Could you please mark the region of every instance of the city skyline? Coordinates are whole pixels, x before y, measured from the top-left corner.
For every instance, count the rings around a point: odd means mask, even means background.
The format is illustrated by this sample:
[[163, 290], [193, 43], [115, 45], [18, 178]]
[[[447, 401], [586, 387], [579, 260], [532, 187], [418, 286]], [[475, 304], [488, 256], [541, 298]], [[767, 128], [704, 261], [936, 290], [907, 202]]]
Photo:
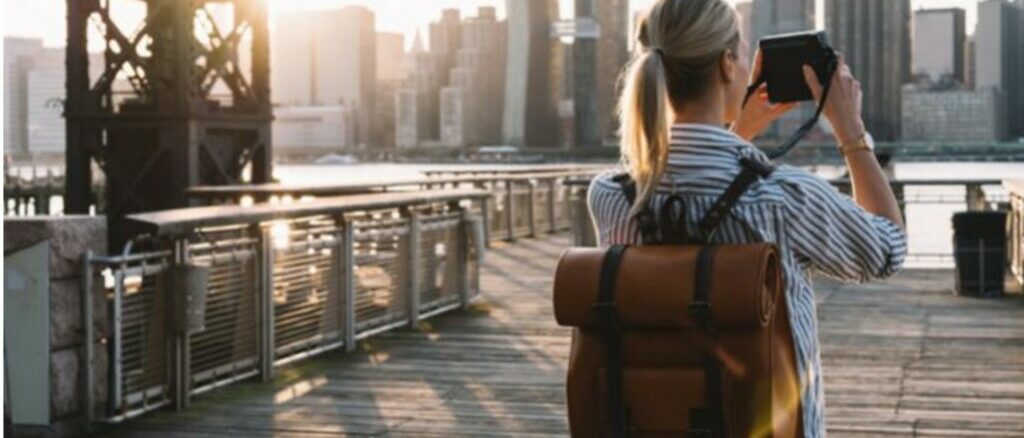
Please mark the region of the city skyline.
[[[506, 0], [452, 0], [432, 2], [401, 0], [268, 0], [272, 30], [278, 15], [295, 10], [309, 10], [336, 9], [350, 5], [359, 5], [371, 8], [376, 14], [376, 30], [386, 32], [400, 32], [405, 34], [407, 50], [417, 32], [425, 34], [430, 21], [446, 8], [458, 8], [463, 15], [471, 15], [481, 6], [490, 6], [496, 9], [498, 19], [506, 18]], [[59, 47], [64, 45], [65, 25], [63, 20], [52, 20], [54, 14], [65, 15], [65, 0], [37, 0], [30, 2], [3, 0], [3, 36], [41, 38], [46, 47]], [[977, 0], [911, 0], [911, 10], [958, 7], [966, 11], [967, 34], [973, 34], [977, 16]], [[574, 0], [558, 0], [561, 20], [574, 17]], [[651, 4], [655, 0], [632, 0], [629, 7], [631, 16], [637, 11]], [[823, 0], [815, 0], [817, 29], [823, 27]], [[734, 4], [747, 2], [740, 0], [726, 0]]]

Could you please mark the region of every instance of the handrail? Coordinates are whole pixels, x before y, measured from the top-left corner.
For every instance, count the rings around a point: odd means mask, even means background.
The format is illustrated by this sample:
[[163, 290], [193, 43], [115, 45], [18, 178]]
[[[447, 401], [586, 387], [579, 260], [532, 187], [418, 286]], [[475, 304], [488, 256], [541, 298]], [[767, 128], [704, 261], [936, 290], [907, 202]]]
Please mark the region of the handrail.
[[446, 174], [458, 175], [501, 174], [533, 173], [546, 171], [557, 172], [600, 169], [609, 166], [606, 164], [597, 163], [595, 164], [538, 164], [512, 165], [485, 167], [459, 167], [430, 169], [422, 171], [425, 175], [431, 176]]
[[189, 232], [195, 228], [244, 223], [254, 223], [301, 216], [310, 216], [399, 207], [414, 204], [455, 201], [467, 199], [483, 199], [490, 196], [490, 192], [478, 189], [452, 189], [444, 190], [366, 194], [340, 197], [320, 198], [307, 202], [280, 204], [263, 203], [250, 206], [231, 205], [221, 206], [191, 207], [128, 215], [126, 219], [126, 226], [130, 234], [179, 235]]
[[297, 185], [276, 183], [248, 185], [197, 186], [187, 189], [186, 194], [194, 198], [227, 198], [245, 195], [264, 196], [298, 195], [321, 196], [330, 196], [356, 194], [378, 191], [385, 191], [389, 189], [408, 186], [427, 186], [486, 183], [500, 181], [518, 181], [585, 176], [595, 174], [596, 170], [579, 169], [566, 171], [535, 172], [495, 175], [467, 175], [448, 177], [430, 177], [403, 179], [394, 179], [334, 184], [303, 184]]

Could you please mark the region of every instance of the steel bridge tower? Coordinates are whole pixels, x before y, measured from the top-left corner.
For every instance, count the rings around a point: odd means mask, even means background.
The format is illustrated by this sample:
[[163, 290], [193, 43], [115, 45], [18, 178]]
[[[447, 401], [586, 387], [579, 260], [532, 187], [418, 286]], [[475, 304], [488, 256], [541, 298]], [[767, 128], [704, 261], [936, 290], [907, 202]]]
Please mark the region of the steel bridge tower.
[[[263, 0], [67, 0], [66, 89], [65, 115], [67, 130], [65, 208], [68, 213], [86, 213], [95, 202], [107, 214], [111, 249], [119, 249], [124, 240], [120, 224], [128, 213], [189, 206], [186, 188], [197, 185], [243, 184], [243, 168], [250, 167], [250, 183], [270, 182], [272, 159], [270, 124], [272, 118], [269, 81], [269, 50], [267, 8]], [[92, 172], [95, 165], [105, 176], [103, 197], [93, 193]], [[136, 13], [144, 8], [144, 15], [134, 29], [122, 28], [123, 16], [130, 16], [133, 8]], [[103, 66], [90, 68], [88, 48], [103, 48]]]

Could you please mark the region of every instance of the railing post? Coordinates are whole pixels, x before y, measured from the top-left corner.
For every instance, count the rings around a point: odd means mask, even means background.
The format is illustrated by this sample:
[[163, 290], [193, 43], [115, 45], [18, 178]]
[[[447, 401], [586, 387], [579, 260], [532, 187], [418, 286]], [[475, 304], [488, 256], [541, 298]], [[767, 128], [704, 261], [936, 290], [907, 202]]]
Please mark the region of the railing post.
[[259, 290], [260, 324], [260, 376], [262, 381], [266, 382], [272, 380], [274, 374], [273, 367], [275, 354], [274, 339], [274, 281], [273, 277], [274, 265], [274, 245], [270, 226], [260, 227], [260, 240], [261, 244], [260, 259], [260, 266], [261, 278]]
[[109, 362], [109, 379], [108, 412], [111, 416], [117, 414], [121, 407], [122, 385], [122, 325], [124, 284], [126, 264], [123, 260], [114, 273], [115, 281], [112, 308], [111, 344]]
[[408, 318], [410, 327], [414, 329], [418, 327], [420, 311], [420, 279], [419, 277], [421, 220], [420, 215], [413, 207], [409, 207], [405, 212], [409, 221], [408, 250], [408, 294]]
[[[179, 333], [172, 331], [172, 340], [174, 347], [173, 388], [175, 407], [178, 411], [186, 409], [190, 406], [191, 368], [190, 353], [190, 336], [187, 332]], [[185, 264], [188, 260], [187, 247], [187, 241], [183, 238], [178, 238], [173, 241], [173, 263], [179, 265]], [[171, 290], [164, 292], [172, 294], [183, 293], [183, 291]], [[172, 301], [177, 298], [170, 297]], [[176, 313], [181, 309], [175, 309]]]
[[906, 224], [906, 209], [905, 188], [905, 184], [898, 182], [893, 182], [891, 185], [900, 211], [901, 217]]
[[527, 210], [529, 236], [535, 239], [536, 235], [536, 199], [537, 195], [536, 185], [534, 180], [528, 180], [528, 197]]
[[966, 184], [966, 197], [967, 209], [970, 211], [982, 211], [986, 210], [986, 203], [985, 194], [980, 184]]
[[506, 179], [505, 182], [506, 189], [505, 204], [505, 212], [507, 219], [506, 227], [507, 229], [507, 241], [515, 241], [515, 229], [514, 218], [515, 220], [514, 210], [515, 206], [514, 197], [513, 181], [510, 179]]
[[469, 255], [469, 227], [471, 224], [469, 220], [471, 212], [465, 208], [461, 208], [457, 201], [450, 204], [452, 210], [459, 211], [460, 220], [457, 226], [457, 254], [456, 258], [457, 268], [457, 276], [456, 283], [457, 291], [462, 308], [464, 309], [468, 307], [470, 301], [469, 290], [469, 271], [468, 267]]
[[94, 348], [93, 344], [95, 337], [94, 333], [92, 291], [93, 286], [92, 259], [92, 250], [87, 250], [82, 254], [81, 267], [82, 276], [81, 285], [81, 299], [84, 336], [84, 372], [82, 377], [83, 401], [85, 413], [85, 432], [91, 430], [94, 414], [93, 388], [94, 384], [93, 371], [94, 359]]
[[557, 232], [556, 198], [558, 185], [557, 182], [557, 178], [550, 178], [548, 181], [548, 196], [547, 209], [548, 215], [547, 215], [549, 224], [548, 233], [553, 233]]
[[492, 195], [487, 197], [482, 200], [481, 213], [483, 224], [484, 245], [489, 248], [490, 246], [490, 237], [491, 233], [490, 226], [490, 210], [496, 201], [492, 191]]
[[355, 350], [356, 321], [355, 302], [355, 281], [354, 270], [356, 265], [355, 260], [354, 248], [355, 244], [355, 234], [353, 222], [350, 218], [343, 218], [343, 255], [344, 275], [343, 288], [344, 304], [343, 308], [344, 314], [344, 341], [345, 351], [350, 352]]

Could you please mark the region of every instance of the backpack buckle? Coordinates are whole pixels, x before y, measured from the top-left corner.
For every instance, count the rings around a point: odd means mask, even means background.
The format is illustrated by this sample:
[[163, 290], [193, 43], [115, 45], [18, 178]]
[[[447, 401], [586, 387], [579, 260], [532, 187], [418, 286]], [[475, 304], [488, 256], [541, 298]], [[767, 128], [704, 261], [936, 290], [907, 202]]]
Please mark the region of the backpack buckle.
[[701, 322], [701, 323], [709, 333], [714, 333], [714, 328], [711, 322], [711, 317], [710, 313], [711, 309], [711, 303], [707, 301], [692, 301], [689, 306], [689, 312], [693, 318]]

